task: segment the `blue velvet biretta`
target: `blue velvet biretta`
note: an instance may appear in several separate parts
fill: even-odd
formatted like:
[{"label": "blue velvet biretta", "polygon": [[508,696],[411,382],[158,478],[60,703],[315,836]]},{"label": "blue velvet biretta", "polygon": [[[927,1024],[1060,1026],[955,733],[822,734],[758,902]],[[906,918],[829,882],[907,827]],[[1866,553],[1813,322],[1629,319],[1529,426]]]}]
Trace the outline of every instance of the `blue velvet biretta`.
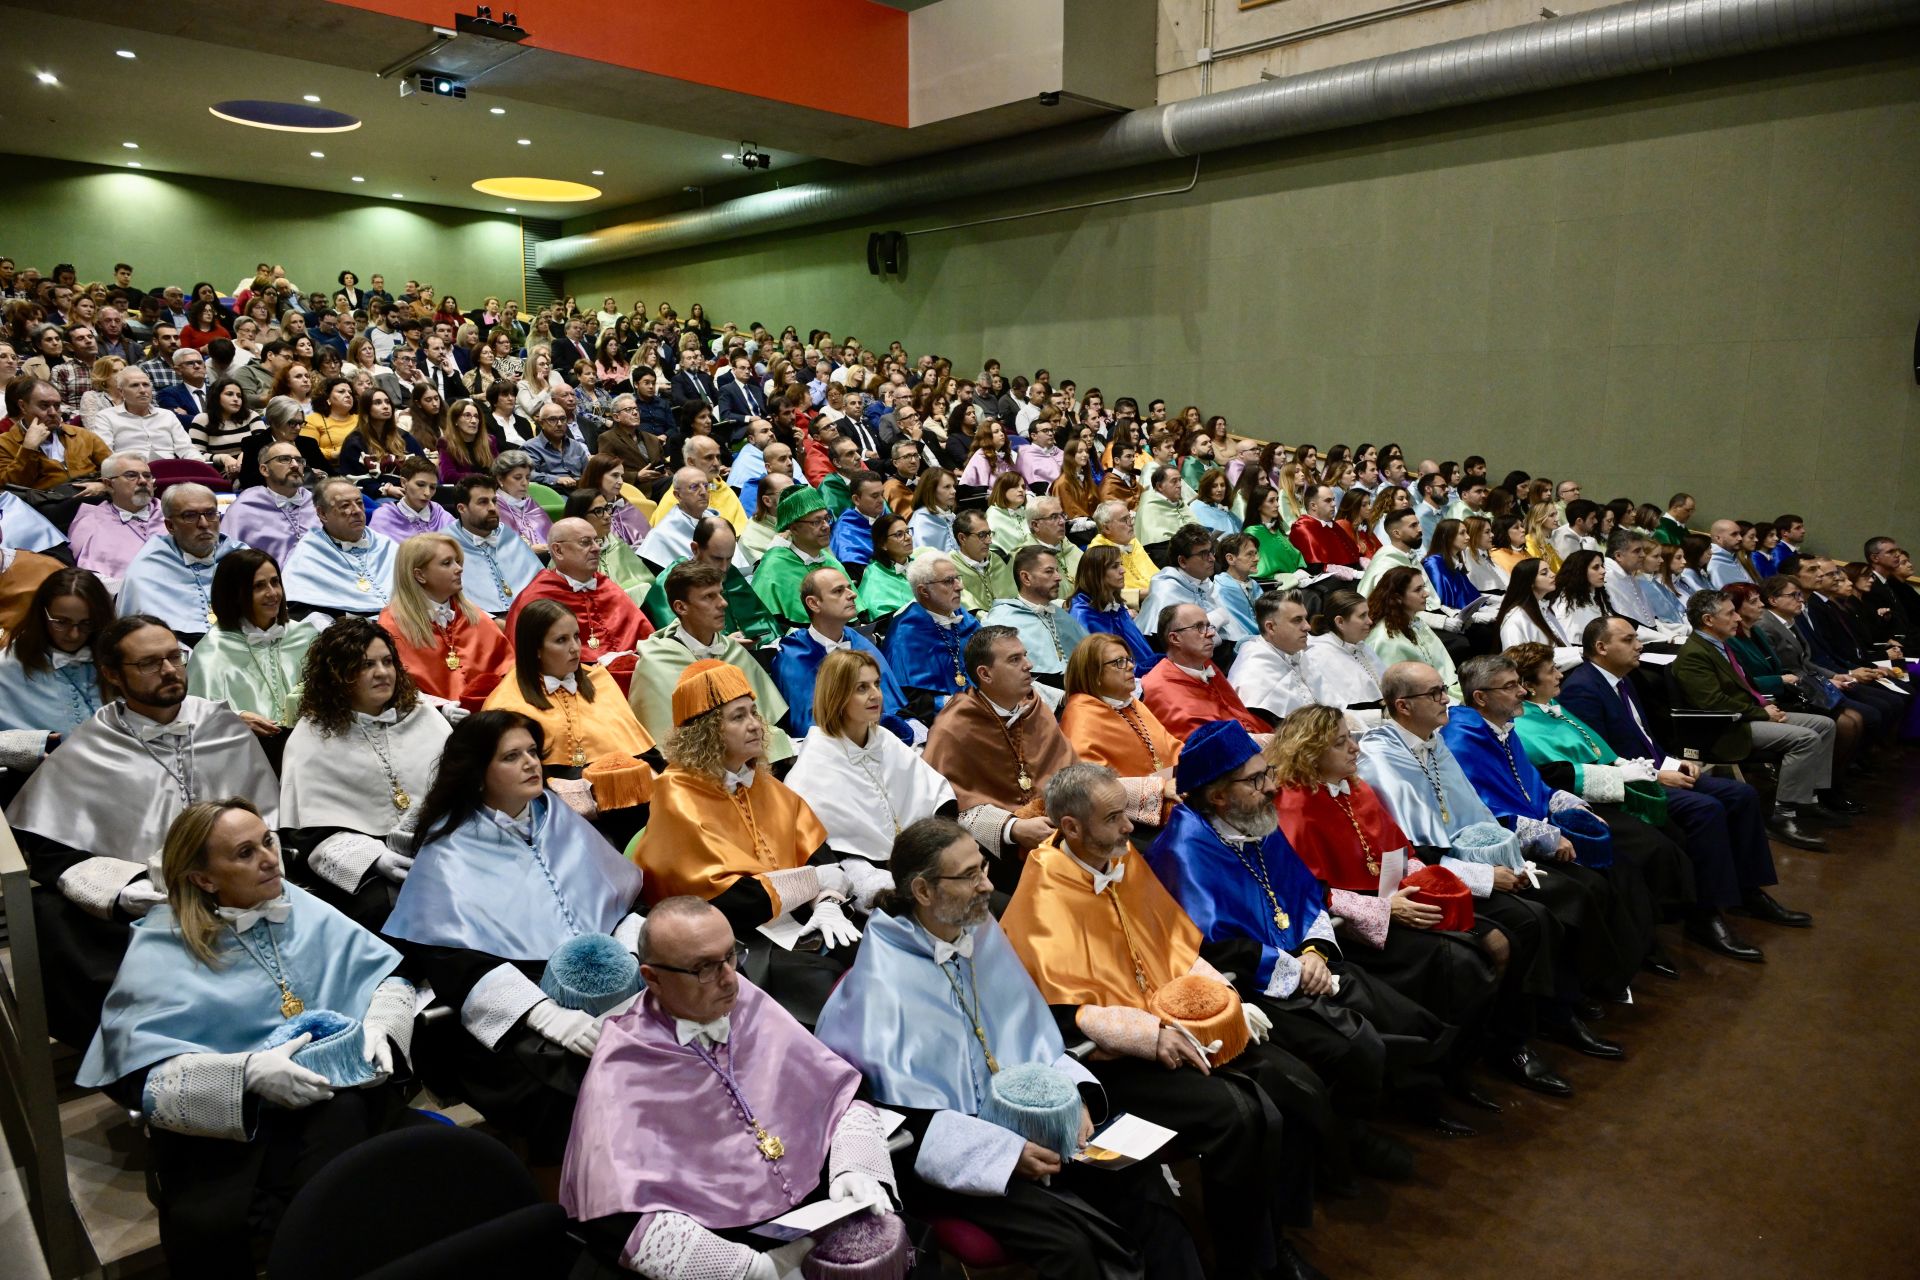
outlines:
[{"label": "blue velvet biretta", "polygon": [[589,933],[575,936],[560,944],[548,961],[540,982],[541,990],[563,1008],[585,1011],[598,1017],[639,991],[638,963],[633,955],[609,935]]},{"label": "blue velvet biretta", "polygon": [[1241,724],[1233,720],[1220,720],[1203,725],[1188,737],[1176,764],[1175,775],[1176,787],[1184,796],[1234,772],[1260,752],[1260,747]]},{"label": "blue velvet biretta", "polygon": [[353,1088],[374,1080],[375,1068],[365,1059],[362,1027],[358,1019],[330,1010],[309,1010],[297,1015],[274,1030],[261,1047],[271,1049],[304,1034],[311,1034],[311,1041],[291,1056],[294,1063],[323,1075],[335,1088]]}]

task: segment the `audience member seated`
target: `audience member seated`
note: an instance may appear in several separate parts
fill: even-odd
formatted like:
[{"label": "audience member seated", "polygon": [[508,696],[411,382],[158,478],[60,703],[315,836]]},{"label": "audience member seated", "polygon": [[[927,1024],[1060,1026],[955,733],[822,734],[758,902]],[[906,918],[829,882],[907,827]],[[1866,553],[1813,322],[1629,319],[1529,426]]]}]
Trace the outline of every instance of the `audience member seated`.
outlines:
[{"label": "audience member seated", "polygon": [[193,643],[217,622],[211,599],[212,578],[218,563],[242,545],[220,533],[218,503],[213,491],[196,483],[180,483],[168,488],[161,501],[165,533],[151,538],[129,562],[117,596],[117,611],[122,617],[142,613],[158,615],[184,642]]},{"label": "audience member seated", "polygon": [[1058,599],[1063,606],[1069,603],[1075,591],[1075,580],[1082,555],[1082,549],[1067,537],[1068,517],[1059,498],[1049,495],[1033,495],[1029,500],[1026,509],[1028,535],[1023,545],[1040,546],[1055,553],[1059,568]]},{"label": "audience member seated", "polygon": [[1386,666],[1367,641],[1372,624],[1365,599],[1354,591],[1339,588],[1323,597],[1321,614],[1313,618],[1312,631],[1301,659],[1302,670],[1315,702],[1344,710],[1364,728],[1378,723],[1382,716],[1380,682]]},{"label": "audience member seated", "polygon": [[1113,547],[1120,552],[1125,575],[1123,585],[1122,599],[1130,605],[1136,604],[1144,597],[1158,568],[1134,535],[1135,517],[1133,510],[1124,504],[1108,500],[1096,509],[1094,520],[1098,532],[1088,545],[1088,550],[1103,547]]},{"label": "audience member seated", "polygon": [[493,1124],[522,1141],[535,1165],[556,1165],[563,1153],[576,1095],[606,1015],[574,1007],[576,993],[562,982],[542,983],[542,972],[561,945],[585,934],[611,934],[630,951],[637,945],[642,874],[543,784],[539,725],[512,712],[486,711],[467,717],[449,736],[432,786],[422,804],[408,851],[413,860],[382,933],[400,944],[441,1005],[456,1012],[460,1029],[437,1042],[438,1057],[422,1066],[434,1091],[469,1102]]},{"label": "audience member seated", "polygon": [[532,459],[523,449],[511,448],[495,457],[492,470],[497,492],[497,504],[501,520],[537,555],[546,555],[551,518],[529,494],[533,473]]},{"label": "audience member seated", "polygon": [[359,488],[349,480],[331,477],[317,485],[315,503],[321,526],[318,534],[300,539],[283,567],[287,600],[305,612],[320,611],[332,614],[377,615],[391,598],[396,546],[392,539],[368,530],[366,510]]},{"label": "audience member seated", "polygon": [[414,989],[398,972],[401,956],[390,946],[285,879],[282,858],[269,824],[245,797],[189,805],[169,826],[160,850],[152,910],[133,927],[131,945],[76,1079],[85,1087],[102,1087],[146,1120],[163,1252],[173,1275],[252,1278],[257,1240],[271,1237],[289,1200],[328,1159],[406,1120],[405,1091],[395,1082],[412,1053]]},{"label": "audience member seated", "polygon": [[1306,576],[1305,561],[1288,536],[1280,491],[1272,486],[1255,482],[1245,506],[1245,533],[1254,539],[1259,548],[1259,558],[1254,575],[1261,579],[1275,581],[1284,586],[1298,585]]},{"label": "audience member seated", "polygon": [[653,630],[643,613],[621,586],[597,568],[602,544],[592,525],[580,518],[564,518],[552,526],[550,537],[552,567],[540,570],[514,598],[505,623],[509,636],[519,637],[517,619],[532,601],[555,601],[575,616],[579,627],[582,662],[597,665],[613,655],[632,652]]},{"label": "audience member seated", "polygon": [[1594,619],[1613,614],[1606,592],[1605,558],[1595,551],[1576,550],[1565,557],[1555,576],[1555,587],[1540,601],[1557,634],[1576,642]]},{"label": "audience member seated", "polygon": [[279,819],[282,839],[307,875],[299,877],[327,901],[370,929],[380,928],[409,869],[415,806],[430,790],[450,728],[442,714],[422,698],[396,659],[394,639],[372,620],[351,616],[331,625],[309,649],[299,707],[282,762]]},{"label": "audience member seated", "polygon": [[916,487],[912,514],[910,523],[916,548],[927,548],[952,553],[958,550],[955,538],[957,484],[953,472],[935,466],[923,472]]},{"label": "audience member seated", "polygon": [[[851,880],[827,845],[826,831],[804,800],[769,772],[765,756],[769,734],[749,684],[738,669],[708,658],[687,667],[675,688],[672,701],[675,730],[661,745],[669,766],[656,781],[648,824],[633,848],[633,858],[645,871],[649,904],[687,893],[715,904],[749,947],[748,971],[762,974],[766,991],[808,1026],[847,964],[860,935],[843,907],[853,894]],[[798,935],[775,943],[758,927],[776,920],[798,926]],[[795,914],[810,909],[803,922]]]},{"label": "audience member seated", "polygon": [[443,532],[455,524],[454,518],[434,501],[440,485],[435,463],[421,457],[400,459],[390,472],[399,482],[401,493],[398,500],[379,503],[369,521],[369,529],[374,534],[400,544],[415,534]]},{"label": "audience member seated", "polygon": [[1146,675],[1160,660],[1160,655],[1154,651],[1140,631],[1124,600],[1125,565],[1121,551],[1115,547],[1090,547],[1082,557],[1075,578],[1075,592],[1068,607],[1071,615],[1090,634],[1109,634],[1120,640],[1133,660],[1137,674]]},{"label": "audience member seated", "polygon": [[[1284,1223],[1303,1223],[1310,1214],[1311,1158],[1303,1126],[1277,1124],[1264,1082],[1285,1070],[1284,1056],[1265,1053],[1265,1014],[1248,1013],[1214,967],[1199,956],[1200,933],[1129,844],[1128,798],[1111,770],[1088,763],[1061,768],[1046,785],[1047,814],[1059,829],[1030,856],[1002,922],[1008,939],[1066,1037],[1094,1042],[1085,1064],[1102,1086],[1110,1105],[1176,1131],[1162,1157],[1199,1159],[1205,1209],[1219,1275],[1256,1275],[1280,1260],[1289,1275],[1310,1275],[1280,1232]],[[1209,1041],[1196,1037],[1156,1000],[1163,988],[1190,977],[1225,1006],[1204,1028],[1242,1047],[1237,1070],[1220,1072],[1209,1058]]]},{"label": "audience member seated", "polygon": [[1178,604],[1162,613],[1157,640],[1166,657],[1141,678],[1141,697],[1171,733],[1183,740],[1202,724],[1221,719],[1235,719],[1251,732],[1265,734],[1272,727],[1249,710],[1225,675],[1214,663],[1217,635],[1214,624],[1198,605]]},{"label": "audience member seated", "polygon": [[1310,633],[1306,607],[1297,592],[1285,591],[1264,595],[1256,605],[1259,634],[1239,646],[1227,679],[1245,707],[1274,725],[1298,708],[1319,700],[1308,673],[1306,652]]},{"label": "audience member seated", "polygon": [[[773,765],[792,758],[795,750],[788,734],[778,725],[789,718],[789,709],[769,672],[745,649],[738,631],[731,628],[735,598],[725,589],[739,572],[729,564],[724,578],[720,566],[705,556],[677,563],[655,583],[671,612],[668,620],[636,648],[629,704],[646,731],[658,743],[672,731],[671,697],[681,675],[694,661],[711,658],[726,662],[740,670],[749,683],[771,730],[767,758]],[[732,535],[722,521],[714,518],[701,521],[716,545]]]},{"label": "audience member seated", "polygon": [[969,684],[964,656],[967,641],[980,630],[980,622],[961,606],[961,578],[951,557],[935,553],[914,559],[906,572],[916,600],[894,617],[887,634],[885,653],[890,670],[907,698],[907,714],[928,721],[949,699]]},{"label": "audience member seated", "polygon": [[[1197,1276],[1192,1243],[1171,1210],[1159,1165],[1149,1162],[1127,1172],[1094,1171],[1070,1159],[1093,1131],[1093,1112],[1108,1113],[1104,1092],[1093,1074],[1068,1052],[1045,1002],[989,911],[992,889],[984,856],[966,830],[946,818],[925,818],[906,828],[893,842],[891,889],[869,924],[860,955],[822,1013],[817,1033],[825,1044],[860,1070],[875,1102],[906,1113],[915,1143],[900,1172],[907,1207],[923,1216],[964,1219],[989,1233],[1004,1251],[1047,1276],[1091,1280],[1104,1276]],[[1077,1115],[1050,1125],[1059,1147],[1025,1138],[993,1096],[1002,1072],[1049,1068],[1082,1091]]]},{"label": "audience member seated", "polygon": [[636,604],[642,604],[654,584],[655,572],[642,562],[634,550],[614,529],[612,503],[603,493],[582,486],[568,497],[563,508],[564,518],[585,520],[596,536],[599,550],[594,569],[612,579]]},{"label": "audience member seated", "polygon": [[1238,645],[1259,634],[1254,609],[1267,588],[1253,578],[1258,566],[1259,550],[1257,542],[1247,533],[1232,531],[1218,537],[1215,547],[1218,569],[1211,579],[1214,591],[1224,615],[1223,629],[1226,641]]},{"label": "audience member seated", "polygon": [[1215,562],[1214,534],[1203,525],[1190,522],[1175,529],[1167,543],[1168,566],[1156,571],[1138,609],[1136,622],[1143,632],[1157,632],[1163,611],[1177,604],[1192,604],[1202,609],[1218,628],[1226,628],[1229,615],[1219,596],[1213,581]]},{"label": "audience member seated", "polygon": [[1341,576],[1358,577],[1361,558],[1358,546],[1349,532],[1339,526],[1334,519],[1337,501],[1334,491],[1330,486],[1310,483],[1303,494],[1303,513],[1293,524],[1288,536],[1309,565],[1324,566],[1327,571],[1351,570]]},{"label": "audience member seated", "polygon": [[301,540],[321,525],[311,490],[306,486],[307,464],[295,442],[274,440],[259,450],[255,463],[260,482],[242,489],[221,515],[221,532],[235,542],[267,552],[278,562],[286,559]]},{"label": "audience member seated", "polygon": [[205,457],[174,415],[154,403],[155,390],[151,377],[142,369],[136,366],[123,369],[114,376],[113,384],[121,399],[120,404],[103,412],[96,418],[101,437],[109,441],[115,452],[138,452],[150,459],[182,459],[200,461]]},{"label": "audience member seated", "polygon": [[278,761],[280,736],[294,721],[308,652],[320,632],[311,622],[290,620],[278,565],[267,553],[245,546],[224,558],[214,572],[210,595],[217,622],[194,648],[188,674],[188,693],[227,705],[269,746],[270,758]]},{"label": "audience member seated", "polygon": [[564,603],[540,598],[518,609],[510,624],[514,662],[512,672],[500,681],[486,699],[485,709],[509,711],[540,724],[544,746],[543,763],[551,770],[577,771],[606,757],[636,758],[654,749],[654,740],[640,724],[608,669],[588,661],[582,647],[580,622]]},{"label": "audience member seated", "polygon": [[803,735],[812,729],[814,692],[820,667],[828,653],[846,649],[867,653],[877,661],[881,671],[886,715],[897,717],[906,714],[907,696],[881,652],[868,637],[851,626],[858,609],[854,588],[837,568],[823,567],[810,571],[798,585],[807,620],[806,628],[793,630],[783,638],[772,663],[774,679],[788,709],[788,724],[793,734]]},{"label": "audience member seated", "polygon": [[1018,633],[1026,648],[1033,672],[1049,685],[1056,685],[1064,676],[1070,659],[1089,633],[1061,603],[1059,554],[1042,544],[1030,542],[1017,549],[1011,563],[1011,573],[1018,592],[998,599],[984,616],[985,625],[1009,627]]},{"label": "audience member seated", "polygon": [[[753,577],[753,588],[770,615],[796,626],[806,624],[809,618],[802,597],[803,581],[819,568],[829,568],[844,574],[844,568],[827,549],[833,518],[819,489],[796,485],[784,490],[780,496],[776,525],[777,535],[757,564]],[[794,702],[790,689],[787,694],[790,703]]]},{"label": "audience member seated", "polygon": [[457,399],[448,406],[449,427],[436,446],[439,452],[438,467],[442,482],[451,484],[469,475],[477,474],[491,477],[500,443],[485,426],[483,409],[472,399]]},{"label": "audience member seated", "polygon": [[696,897],[678,896],[658,902],[641,932],[638,957],[646,990],[633,1010],[609,1020],[581,1089],[558,1198],[601,1253],[651,1280],[682,1280],[690,1263],[703,1274],[761,1280],[795,1275],[817,1244],[810,1235],[783,1244],[742,1230],[823,1197],[860,1213],[886,1216],[898,1253],[907,1251],[904,1230],[893,1218],[895,1179],[879,1115],[856,1097],[861,1075],[812,1036],[762,988],[741,975],[742,949],[723,914]]},{"label": "audience member seated", "polygon": [[[970,510],[959,513],[953,520],[951,561],[959,572],[962,586],[962,600],[968,610],[977,613],[985,612],[999,599],[1015,593],[1008,553],[998,548],[993,521],[984,512]],[[936,553],[916,547],[916,556]]]},{"label": "audience member seated", "polygon": [[[341,446],[336,462],[338,473],[345,475],[404,475],[402,464],[409,460],[424,461],[421,442],[400,426],[394,401],[385,390],[375,388],[360,396],[356,404],[356,427]],[[431,469],[437,475],[437,465]]]},{"label": "audience member seated", "polygon": [[1447,646],[1422,616],[1430,596],[1424,575],[1416,569],[1394,568],[1381,577],[1372,588],[1366,607],[1375,624],[1366,641],[1383,663],[1389,666],[1401,662],[1423,662],[1440,672],[1449,697],[1460,696],[1454,661]]},{"label": "audience member seated", "polygon": [[72,483],[79,483],[83,496],[101,496],[107,487],[93,478],[112,449],[106,441],[86,428],[69,425],[64,418],[60,392],[50,381],[23,375],[5,384],[5,406],[10,425],[0,435],[0,484],[44,491]]},{"label": "audience member seated", "polygon": [[77,567],[89,569],[116,587],[128,564],[149,540],[164,530],[162,510],[154,500],[154,480],[143,454],[115,453],[100,463],[100,476],[108,491],[107,502],[82,505],[74,514],[66,532]]},{"label": "audience member seated", "polygon": [[91,571],[62,567],[39,583],[18,625],[9,631],[0,652],[0,743],[6,744],[6,767],[25,773],[100,708],[101,700],[92,643],[113,619],[113,605],[104,585]]},{"label": "audience member seated", "polygon": [[200,796],[234,795],[252,799],[271,822],[277,808],[278,784],[256,737],[233,711],[187,693],[188,651],[161,619],[139,614],[118,618],[94,638],[94,655],[109,702],[64,739],[30,776],[6,811],[38,885],[34,897],[51,1031],[62,1042],[78,1048],[91,1039],[103,1000],[127,944],[127,925],[165,898],[150,876],[148,859],[160,849],[172,821]]},{"label": "audience member seated", "polygon": [[1086,638],[1075,650],[1065,677],[1066,697],[1060,713],[1060,727],[1079,759],[1112,767],[1128,791],[1131,817],[1138,826],[1159,826],[1166,807],[1177,799],[1172,769],[1182,743],[1170,735],[1152,711],[1134,695],[1134,668],[1123,644],[1113,636],[1097,635]]},{"label": "audience member seated", "polygon": [[456,534],[417,534],[401,544],[396,552],[393,597],[378,619],[393,644],[398,661],[423,698],[455,718],[473,709],[467,700],[481,700],[502,679],[512,664],[506,636],[492,617],[476,606],[464,591],[466,554]]},{"label": "audience member seated", "polygon": [[[914,602],[914,592],[907,575],[907,567],[913,552],[912,536],[907,516],[887,512],[874,520],[869,535],[874,545],[871,558],[860,573],[856,597],[861,617],[870,621],[889,618]],[[857,508],[849,508],[856,519],[860,519]]]}]

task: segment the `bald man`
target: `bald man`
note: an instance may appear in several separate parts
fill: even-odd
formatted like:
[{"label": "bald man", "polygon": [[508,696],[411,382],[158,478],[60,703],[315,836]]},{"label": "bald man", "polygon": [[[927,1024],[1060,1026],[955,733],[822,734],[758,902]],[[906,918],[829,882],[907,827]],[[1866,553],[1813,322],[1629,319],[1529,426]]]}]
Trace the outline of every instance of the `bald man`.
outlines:
[{"label": "bald man", "polygon": [[[685,442],[683,453],[687,469],[696,469],[703,473],[708,509],[728,520],[737,535],[743,531],[749,518],[738,495],[730,488],[721,445],[712,436],[693,436]],[[656,527],[680,505],[680,472],[675,473],[673,488],[661,500],[651,519]]]},{"label": "bald man", "polygon": [[1737,557],[1743,536],[1736,521],[1729,519],[1721,519],[1713,522],[1708,532],[1712,547],[1706,568],[1710,582],[1718,590],[1737,583],[1753,583],[1754,579]]},{"label": "bald man", "polygon": [[653,631],[650,623],[625,590],[597,567],[602,542],[591,524],[575,516],[555,522],[548,537],[551,567],[541,570],[514,599],[504,628],[510,638],[514,635],[520,614],[530,600],[551,599],[574,613],[578,621],[582,660],[593,664],[632,650]]}]

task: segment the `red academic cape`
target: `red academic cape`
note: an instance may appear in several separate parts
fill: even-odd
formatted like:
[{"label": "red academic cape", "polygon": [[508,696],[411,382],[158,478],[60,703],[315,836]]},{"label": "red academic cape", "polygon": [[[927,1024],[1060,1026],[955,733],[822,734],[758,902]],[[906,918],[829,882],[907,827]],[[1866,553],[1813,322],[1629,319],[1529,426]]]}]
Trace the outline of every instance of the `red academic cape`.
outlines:
[{"label": "red academic cape", "polygon": [[[379,614],[378,622],[393,639],[398,661],[422,693],[456,702],[471,699],[469,710],[478,710],[487,696],[513,665],[507,640],[499,625],[484,613],[478,613],[478,623],[470,623],[457,609],[452,624],[435,630],[432,643],[424,647],[409,644],[390,605]],[[456,656],[459,666],[450,668],[447,661],[449,650]]]},{"label": "red academic cape", "polygon": [[1346,797],[1351,807],[1353,822],[1336,799],[1322,786],[1283,788],[1275,798],[1280,828],[1309,871],[1330,888],[1370,894],[1378,889],[1379,869],[1366,866],[1369,851],[1377,863],[1383,854],[1407,848],[1410,842],[1370,786],[1357,776],[1350,779]]},{"label": "red academic cape", "polygon": [[1326,524],[1311,516],[1302,516],[1295,521],[1288,535],[1290,540],[1308,563],[1333,564],[1358,567],[1360,558],[1359,549],[1352,536],[1337,523]]},{"label": "red academic cape", "polygon": [[605,654],[631,651],[653,632],[652,625],[627,592],[604,573],[595,572],[593,589],[585,594],[572,589],[563,575],[553,569],[543,569],[515,596],[504,627],[510,643],[520,614],[527,603],[541,598],[556,601],[574,613],[579,623],[583,662],[598,664]]},{"label": "red academic cape", "polygon": [[1202,725],[1217,720],[1236,720],[1252,734],[1271,733],[1271,727],[1247,709],[1237,693],[1217,666],[1210,666],[1208,680],[1204,683],[1193,678],[1170,660],[1159,661],[1142,681],[1141,698],[1169,733],[1183,741]]}]

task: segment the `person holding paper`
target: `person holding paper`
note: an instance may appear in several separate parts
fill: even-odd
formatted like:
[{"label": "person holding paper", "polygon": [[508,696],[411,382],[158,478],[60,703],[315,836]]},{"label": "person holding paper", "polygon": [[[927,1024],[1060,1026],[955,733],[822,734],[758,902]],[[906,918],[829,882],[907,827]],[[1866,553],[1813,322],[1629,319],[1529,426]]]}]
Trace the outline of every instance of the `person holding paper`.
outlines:
[{"label": "person holding paper", "polygon": [[[677,895],[656,902],[637,941],[645,992],[631,1009],[608,1019],[580,1091],[559,1188],[559,1204],[584,1228],[595,1253],[617,1256],[620,1267],[657,1280],[697,1276],[728,1280],[769,1280],[794,1275],[816,1241],[750,1234],[747,1229],[824,1199],[849,1214],[891,1215],[898,1188],[879,1114],[855,1097],[861,1074],[811,1036],[774,999],[739,973],[745,951],[725,914],[695,896]],[[905,1249],[904,1231],[892,1232],[898,1250]]]},{"label": "person holding paper", "polygon": [[1243,1001],[1257,1006],[1273,1023],[1273,1040],[1306,1062],[1326,1085],[1332,1112],[1309,1116],[1325,1125],[1317,1134],[1336,1180],[1347,1181],[1353,1171],[1401,1178],[1412,1171],[1412,1155],[1402,1144],[1367,1125],[1390,1087],[1431,1091],[1438,1079],[1420,1070],[1448,1047],[1454,1035],[1437,1017],[1343,960],[1320,884],[1278,828],[1273,770],[1250,734],[1233,721],[1216,721],[1190,735],[1176,768],[1176,785],[1183,798],[1147,854],[1147,863],[1201,932],[1200,953],[1221,972],[1230,972]]},{"label": "person holding paper", "polygon": [[1129,843],[1128,797],[1116,773],[1104,766],[1074,762],[1055,772],[1045,789],[1047,814],[1058,830],[1029,856],[1001,925],[1066,1038],[1094,1043],[1086,1064],[1105,1089],[1110,1104],[1179,1133],[1166,1149],[1169,1158],[1198,1157],[1218,1277],[1252,1276],[1268,1268],[1294,1278],[1320,1276],[1281,1234],[1282,1224],[1310,1222],[1313,1153],[1307,1123],[1282,1125],[1272,1093],[1295,1097],[1320,1087],[1309,1069],[1277,1047],[1253,1044],[1270,1029],[1265,1015],[1227,991],[1227,1018],[1244,1019],[1245,1031],[1232,1037],[1246,1049],[1229,1064],[1213,1061],[1227,1037],[1209,1046],[1155,1007],[1156,992],[1191,975],[1224,986],[1220,973],[1200,955],[1201,933]]},{"label": "person holding paper", "polygon": [[769,771],[766,756],[769,731],[751,686],[738,668],[717,659],[702,659],[684,669],[672,695],[673,732],[661,746],[670,767],[656,780],[648,823],[630,852],[646,873],[648,902],[688,894],[712,903],[751,947],[749,970],[772,997],[809,1025],[848,963],[861,934],[844,905],[855,898],[855,885],[827,845],[827,830],[805,800]]},{"label": "person holding paper", "polygon": [[1009,1255],[1052,1280],[1197,1276],[1191,1239],[1169,1206],[1157,1163],[1143,1162],[1126,1172],[1093,1169],[993,1119],[995,1077],[1029,1063],[1051,1068],[1078,1086],[1082,1098],[1074,1141],[1076,1150],[1110,1113],[1099,1081],[1065,1046],[1045,1003],[989,910],[993,890],[984,853],[965,828],[945,817],[928,817],[909,825],[891,843],[891,885],[870,919],[859,957],[822,1012],[816,1031],[821,1040],[860,1070],[875,1101],[903,1112],[916,1141],[901,1165],[901,1186],[909,1207],[924,1217],[958,1217],[988,1231]]}]

